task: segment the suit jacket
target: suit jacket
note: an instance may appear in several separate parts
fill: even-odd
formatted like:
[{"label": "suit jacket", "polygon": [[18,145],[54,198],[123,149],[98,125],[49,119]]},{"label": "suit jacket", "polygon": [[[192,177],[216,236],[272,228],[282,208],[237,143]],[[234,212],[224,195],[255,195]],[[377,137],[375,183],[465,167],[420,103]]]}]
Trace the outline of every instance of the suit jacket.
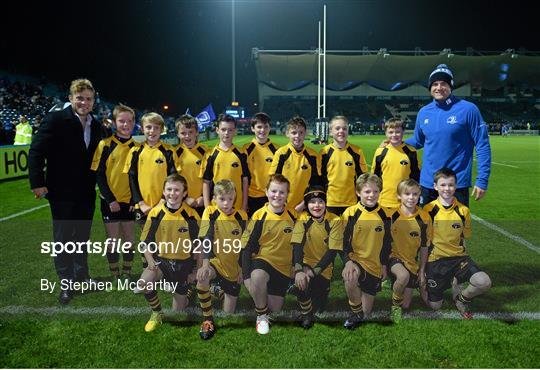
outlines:
[{"label": "suit jacket", "polygon": [[33,138],[29,153],[28,162],[30,186],[34,188],[46,186],[48,190],[47,198],[51,200],[66,201],[90,201],[95,200],[95,172],[90,170],[90,167],[94,152],[97,147],[102,135],[102,125],[93,116],[91,123],[91,136],[88,149],[84,141],[82,124],[70,105],[62,110],[49,113],[43,120],[37,133]]}]

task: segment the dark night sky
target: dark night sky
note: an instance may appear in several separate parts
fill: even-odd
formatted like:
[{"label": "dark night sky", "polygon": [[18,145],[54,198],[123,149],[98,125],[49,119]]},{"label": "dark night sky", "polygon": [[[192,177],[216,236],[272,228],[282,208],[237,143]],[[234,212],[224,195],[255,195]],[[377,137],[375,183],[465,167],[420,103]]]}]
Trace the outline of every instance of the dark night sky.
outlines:
[{"label": "dark night sky", "polygon": [[[32,3],[23,1],[8,3],[13,17],[3,17],[2,26],[0,69],[44,78],[66,86],[74,78],[84,76],[91,79],[103,98],[113,102],[121,101],[138,108],[156,109],[166,103],[170,105],[173,113],[182,113],[189,106],[194,114],[211,101],[217,113],[231,100],[231,1],[168,1],[164,0],[100,1],[72,1]],[[249,108],[257,100],[256,75],[250,51],[254,47],[269,49],[309,49],[317,46],[317,21],[322,18],[322,4],[328,4],[328,49],[360,49],[364,46],[374,49],[384,48],[397,50],[412,49],[418,46],[425,50],[440,50],[444,48],[463,50],[469,46],[479,50],[504,50],[508,48],[540,50],[535,14],[530,2],[472,1],[437,2],[433,1],[252,1],[236,1],[236,43],[237,101]]]}]

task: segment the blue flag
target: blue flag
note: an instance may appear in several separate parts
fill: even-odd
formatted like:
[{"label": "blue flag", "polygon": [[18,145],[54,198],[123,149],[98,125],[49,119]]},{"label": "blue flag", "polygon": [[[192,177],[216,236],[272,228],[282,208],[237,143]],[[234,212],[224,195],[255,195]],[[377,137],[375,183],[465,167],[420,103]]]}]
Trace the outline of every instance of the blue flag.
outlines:
[{"label": "blue flag", "polygon": [[213,104],[210,104],[207,106],[195,117],[198,123],[199,130],[200,132],[204,131],[207,127],[209,127],[216,118],[212,105]]}]

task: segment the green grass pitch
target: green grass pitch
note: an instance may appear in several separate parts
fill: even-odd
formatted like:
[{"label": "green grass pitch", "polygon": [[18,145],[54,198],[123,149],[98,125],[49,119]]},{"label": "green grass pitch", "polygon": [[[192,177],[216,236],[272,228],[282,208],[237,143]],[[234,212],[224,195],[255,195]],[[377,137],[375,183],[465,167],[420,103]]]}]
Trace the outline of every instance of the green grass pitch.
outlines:
[{"label": "green grass pitch", "polygon": [[[540,365],[540,137],[508,137],[492,136],[491,140],[493,160],[489,189],[486,198],[479,202],[471,201],[471,212],[478,217],[473,223],[473,236],[467,247],[472,257],[492,277],[493,287],[486,295],[474,300],[473,308],[479,318],[472,321],[454,319],[454,309],[447,294],[442,318],[432,319],[416,294],[411,309],[415,314],[406,318],[400,326],[389,323],[390,293],[386,288],[377,297],[374,308],[378,318],[350,333],[342,328],[342,317],[347,308],[343,285],[339,277],[339,261],[333,278],[329,310],[337,313],[335,318],[319,322],[309,332],[297,327],[290,319],[277,320],[268,336],[260,336],[255,333],[252,302],[243,287],[239,304],[242,316],[218,319],[218,332],[211,341],[203,342],[198,337],[199,317],[193,314],[169,314],[168,322],[153,333],[145,333],[143,328],[150,312],[143,297],[130,292],[94,293],[78,296],[65,308],[58,306],[56,290],[53,294],[40,291],[40,278],[56,279],[51,257],[39,254],[40,243],[52,239],[50,212],[48,206],[4,221],[9,216],[43,204],[32,197],[26,178],[1,183],[0,232],[0,367],[24,367],[221,368],[346,368],[405,367],[532,368]],[[369,165],[383,136],[351,136],[350,141],[362,147]],[[108,267],[105,257],[90,255],[89,264],[92,277],[109,279]],[[104,230],[97,207],[92,232],[92,240],[104,240]],[[284,309],[288,312],[296,309],[294,297],[288,297]],[[170,295],[160,292],[164,307],[170,307]],[[251,136],[240,136],[235,141],[239,146],[251,140]],[[286,144],[286,137],[272,137],[278,145]],[[135,272],[141,271],[140,261],[136,258]]]}]

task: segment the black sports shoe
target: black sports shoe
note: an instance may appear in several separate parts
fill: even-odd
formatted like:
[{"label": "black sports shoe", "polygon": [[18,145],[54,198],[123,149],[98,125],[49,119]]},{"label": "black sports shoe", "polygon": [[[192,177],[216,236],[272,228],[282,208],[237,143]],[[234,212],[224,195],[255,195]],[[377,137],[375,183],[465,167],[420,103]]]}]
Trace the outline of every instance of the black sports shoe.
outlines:
[{"label": "black sports shoe", "polygon": [[205,320],[201,325],[199,334],[200,334],[201,339],[206,340],[208,340],[212,338],[215,333],[216,329],[213,321],[209,320]]},{"label": "black sports shoe", "polygon": [[311,328],[314,324],[314,317],[312,312],[308,313],[310,314],[303,314],[300,316],[300,320],[299,323],[301,327],[307,330]]},{"label": "black sports shoe", "polygon": [[351,313],[351,314],[344,323],[344,328],[348,329],[349,330],[353,330],[357,327],[364,321],[363,314],[364,313],[359,314]]}]

